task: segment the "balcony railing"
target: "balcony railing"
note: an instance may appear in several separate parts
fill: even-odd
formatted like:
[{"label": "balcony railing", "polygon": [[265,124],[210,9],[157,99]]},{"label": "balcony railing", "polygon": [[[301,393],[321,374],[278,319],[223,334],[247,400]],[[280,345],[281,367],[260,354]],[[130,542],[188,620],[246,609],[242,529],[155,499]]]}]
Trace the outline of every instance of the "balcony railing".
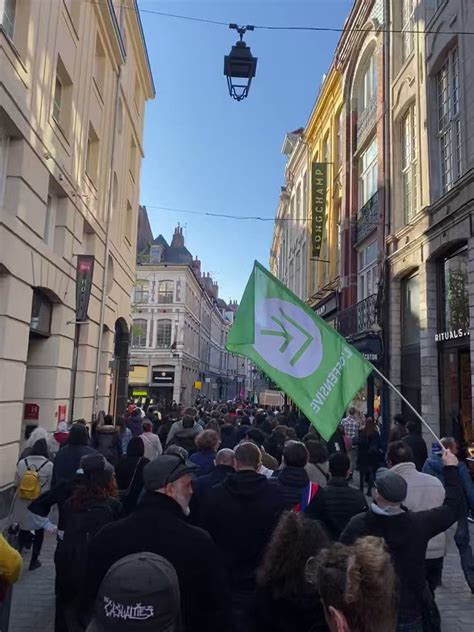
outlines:
[{"label": "balcony railing", "polygon": [[376,97],[372,97],[366,108],[359,113],[357,124],[357,147],[359,147],[366,139],[373,129],[376,123],[377,103]]},{"label": "balcony railing", "polygon": [[377,299],[377,295],[373,294],[349,308],[342,311],[338,314],[337,327],[340,334],[345,337],[349,337],[358,334],[370,331],[377,323],[377,312],[376,307]]},{"label": "balcony railing", "polygon": [[376,229],[378,220],[379,209],[378,196],[378,192],[376,192],[366,203],[360,210],[357,217],[355,230],[354,233],[354,243],[359,243],[369,235]]}]

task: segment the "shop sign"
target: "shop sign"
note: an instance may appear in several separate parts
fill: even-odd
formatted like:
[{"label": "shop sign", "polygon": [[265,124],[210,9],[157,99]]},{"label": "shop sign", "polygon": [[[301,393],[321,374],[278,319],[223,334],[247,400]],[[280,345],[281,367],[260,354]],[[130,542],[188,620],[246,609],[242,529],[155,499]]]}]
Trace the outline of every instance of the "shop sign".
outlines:
[{"label": "shop sign", "polygon": [[153,384],[164,384],[168,383],[170,384],[174,382],[174,372],[170,371],[152,370],[152,380]]},{"label": "shop sign", "polygon": [[31,421],[37,421],[39,418],[39,412],[40,408],[39,405],[32,403],[28,403],[24,405],[24,420]]},{"label": "shop sign", "polygon": [[205,379],[205,383],[211,383],[211,378],[207,377]]},{"label": "shop sign", "polygon": [[202,382],[200,381],[195,381],[194,384],[194,388],[197,390],[201,390],[202,388]]},{"label": "shop sign", "polygon": [[377,353],[362,353],[362,354],[365,358],[367,360],[371,362],[377,362],[379,358]]},{"label": "shop sign", "polygon": [[87,315],[91,291],[94,265],[94,256],[88,255],[78,255],[77,262],[76,293],[76,321],[81,322],[87,321]]},{"label": "shop sign", "polygon": [[135,397],[147,397],[148,395],[148,391],[146,390],[138,390],[134,389],[133,391],[132,389],[132,396]]},{"label": "shop sign", "polygon": [[470,336],[469,330],[461,328],[437,333],[435,335],[435,342],[441,342],[458,339]]},{"label": "shop sign", "polygon": [[327,177],[328,163],[323,163],[316,162],[312,163],[311,182],[312,228],[312,256],[319,259],[323,237],[326,212],[327,190]]},{"label": "shop sign", "polygon": [[320,304],[314,308],[315,313],[319,316],[323,318],[331,313],[337,309],[337,301],[336,296],[333,296],[327,300],[322,304]]},{"label": "shop sign", "polygon": [[66,414],[67,406],[65,405],[58,405],[57,419],[58,423],[60,422],[64,422],[66,419]]}]

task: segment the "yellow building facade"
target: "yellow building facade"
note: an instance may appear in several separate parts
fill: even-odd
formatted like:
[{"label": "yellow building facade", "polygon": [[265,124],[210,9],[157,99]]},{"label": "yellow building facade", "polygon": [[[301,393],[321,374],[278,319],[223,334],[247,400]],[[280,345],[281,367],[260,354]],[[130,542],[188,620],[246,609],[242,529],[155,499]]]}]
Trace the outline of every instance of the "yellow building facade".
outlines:
[{"label": "yellow building facade", "polygon": [[[309,202],[308,206],[309,212],[306,227],[307,231],[308,255],[307,301],[312,308],[330,320],[330,312],[336,313],[337,305],[337,295],[341,272],[341,251],[340,232],[341,212],[344,172],[342,161],[343,153],[343,101],[341,77],[333,65],[324,80],[319,95],[312,111],[304,132],[305,143],[307,148],[309,178],[307,195]],[[325,221],[319,259],[312,259],[311,234],[312,227],[311,190],[311,165],[315,162],[328,163],[327,172],[328,176]]]}]

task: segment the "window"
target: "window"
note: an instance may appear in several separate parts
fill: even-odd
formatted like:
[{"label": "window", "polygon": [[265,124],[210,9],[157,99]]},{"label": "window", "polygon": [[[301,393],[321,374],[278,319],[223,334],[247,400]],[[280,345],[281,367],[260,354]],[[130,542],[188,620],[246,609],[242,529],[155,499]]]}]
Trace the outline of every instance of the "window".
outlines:
[{"label": "window", "polygon": [[414,11],[415,7],[415,0],[402,0],[401,7],[401,19],[402,41],[402,62],[405,62],[412,53],[414,49],[414,41],[415,19]]},{"label": "window", "polygon": [[402,183],[403,205],[404,220],[407,224],[416,213],[417,203],[416,197],[417,185],[417,156],[416,133],[416,117],[415,104],[409,108],[401,123],[401,177]]},{"label": "window", "polygon": [[458,49],[454,48],[449,54],[437,77],[438,123],[438,134],[440,150],[441,177],[442,191],[444,193],[451,189],[454,183],[460,176],[462,172],[461,149],[460,95]]},{"label": "window", "polygon": [[125,220],[125,238],[131,245],[132,241],[133,210],[131,205],[127,199],[126,213]]},{"label": "window", "polygon": [[170,320],[159,320],[157,323],[157,327],[156,348],[169,348],[171,345],[171,339],[172,325]]},{"label": "window", "polygon": [[0,0],[0,17],[1,21],[0,23],[9,39],[13,41],[15,25],[16,4],[16,0]]},{"label": "window", "polygon": [[160,263],[162,258],[163,250],[163,246],[159,245],[152,245],[150,249],[150,263]]},{"label": "window", "polygon": [[137,146],[133,137],[132,137],[131,141],[130,158],[130,173],[134,182],[136,181],[137,167]]},{"label": "window", "polygon": [[59,77],[60,76],[56,76],[54,97],[53,110],[53,117],[56,122],[60,125],[60,119],[62,103],[62,96],[63,88],[62,83]]},{"label": "window", "polygon": [[358,109],[360,113],[374,105],[376,98],[378,81],[377,80],[377,65],[375,55],[372,55],[369,59],[362,78],[359,95]]},{"label": "window", "polygon": [[97,34],[96,39],[94,62],[93,78],[99,93],[103,96],[104,87],[105,79],[105,52],[101,40]]},{"label": "window", "polygon": [[30,324],[30,333],[34,335],[45,337],[49,337],[51,333],[52,303],[48,297],[44,293],[37,289],[33,289],[33,295],[32,308]]},{"label": "window", "polygon": [[87,142],[86,165],[86,172],[91,181],[97,185],[99,150],[99,139],[92,125],[90,123]]},{"label": "window", "polygon": [[337,116],[336,121],[337,128],[336,135],[336,150],[337,166],[340,167],[342,166],[342,129],[343,125],[342,108]]},{"label": "window", "polygon": [[358,252],[358,301],[364,300],[377,292],[378,278],[377,251],[377,242],[373,241]]},{"label": "window", "polygon": [[443,265],[441,282],[442,290],[442,301],[443,305],[441,326],[443,330],[450,331],[455,331],[461,329],[466,332],[469,332],[470,311],[469,310],[469,288],[468,265],[468,251],[466,246],[459,250],[443,261]]},{"label": "window", "polygon": [[72,82],[60,57],[58,56],[55,79],[52,112],[52,116],[57,125],[61,128],[64,133],[68,133],[71,118],[72,100]]},{"label": "window", "polygon": [[134,292],[134,303],[148,303],[149,299],[149,286],[148,282],[144,281],[139,281],[136,286]]},{"label": "window", "polygon": [[363,207],[377,191],[378,187],[378,168],[377,141],[375,137],[366,150],[361,154],[359,168],[360,168],[359,185],[359,189],[360,207]]},{"label": "window", "polygon": [[137,319],[133,321],[132,328],[132,346],[144,348],[146,345],[147,323],[146,319]]},{"label": "window", "polygon": [[173,281],[160,281],[158,287],[158,303],[163,304],[168,304],[173,303],[174,299],[174,285]]}]

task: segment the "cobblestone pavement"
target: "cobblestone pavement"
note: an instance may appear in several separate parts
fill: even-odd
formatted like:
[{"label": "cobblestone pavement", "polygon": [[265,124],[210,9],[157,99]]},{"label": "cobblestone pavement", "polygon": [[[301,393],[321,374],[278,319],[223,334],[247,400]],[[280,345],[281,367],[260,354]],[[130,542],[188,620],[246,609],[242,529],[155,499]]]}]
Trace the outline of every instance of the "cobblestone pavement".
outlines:
[{"label": "cobblestone pavement", "polygon": [[[41,555],[42,567],[36,571],[30,572],[26,563],[21,579],[14,589],[13,594],[9,632],[31,632],[35,630],[43,632],[52,632],[54,628],[54,566],[53,557],[56,537],[45,535],[44,547]],[[460,566],[459,557],[455,546],[451,539],[449,551],[446,557],[443,575],[443,585],[437,591],[437,602],[440,608],[443,623],[441,632],[472,632],[474,628],[474,596],[470,592],[464,579]],[[471,524],[471,541],[474,545],[474,528]],[[29,563],[29,556],[25,561]]]}]

